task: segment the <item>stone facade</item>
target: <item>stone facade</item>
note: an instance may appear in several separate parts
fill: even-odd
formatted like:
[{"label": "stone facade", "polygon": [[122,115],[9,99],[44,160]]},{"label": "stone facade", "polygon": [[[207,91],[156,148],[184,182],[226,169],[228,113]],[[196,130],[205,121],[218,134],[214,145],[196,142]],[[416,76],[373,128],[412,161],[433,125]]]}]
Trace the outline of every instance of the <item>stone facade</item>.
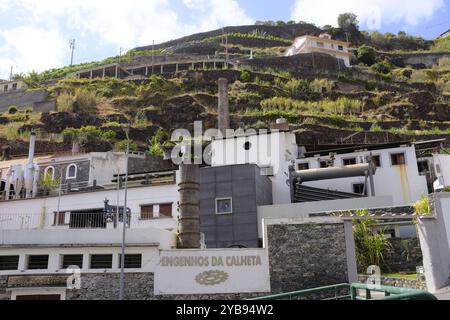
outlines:
[{"label": "stone facade", "polygon": [[305,224],[280,224],[267,226],[269,256],[271,275],[271,287],[273,293],[289,292],[298,290],[348,282],[346,247],[344,224],[340,223],[332,224],[325,224],[307,223]]},{"label": "stone facade", "polygon": [[[385,277],[381,277],[381,285],[397,287],[406,288],[410,288],[422,290],[427,290],[426,282],[418,279],[398,278]],[[362,283],[367,283],[368,277],[369,276],[361,275],[359,277],[359,282]]]},{"label": "stone facade", "polygon": [[384,262],[386,271],[391,272],[416,272],[416,266],[423,266],[423,259],[419,239],[417,238],[406,239],[392,238],[390,241],[392,247],[389,251],[385,256],[385,261]]}]

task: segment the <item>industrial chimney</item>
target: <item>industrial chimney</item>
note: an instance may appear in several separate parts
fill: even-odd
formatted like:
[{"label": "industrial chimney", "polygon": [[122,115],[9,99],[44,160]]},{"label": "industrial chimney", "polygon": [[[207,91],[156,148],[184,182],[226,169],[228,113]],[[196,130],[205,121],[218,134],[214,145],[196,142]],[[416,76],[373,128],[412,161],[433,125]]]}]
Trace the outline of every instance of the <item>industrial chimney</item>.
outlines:
[{"label": "industrial chimney", "polygon": [[179,201],[178,235],[178,248],[183,249],[199,249],[201,237],[200,233],[199,194],[200,190],[199,177],[199,165],[187,164],[182,163],[180,166]]},{"label": "industrial chimney", "polygon": [[36,134],[33,132],[31,132],[30,139],[29,149],[28,162],[25,166],[24,175],[24,181],[26,194],[26,198],[31,198],[33,194],[33,189],[35,177],[35,166],[33,162],[34,160],[35,146],[36,138]]},{"label": "industrial chimney", "polygon": [[222,135],[226,137],[226,130],[230,128],[229,102],[228,95],[228,80],[225,78],[220,78],[218,81],[219,92],[218,105],[218,128]]}]

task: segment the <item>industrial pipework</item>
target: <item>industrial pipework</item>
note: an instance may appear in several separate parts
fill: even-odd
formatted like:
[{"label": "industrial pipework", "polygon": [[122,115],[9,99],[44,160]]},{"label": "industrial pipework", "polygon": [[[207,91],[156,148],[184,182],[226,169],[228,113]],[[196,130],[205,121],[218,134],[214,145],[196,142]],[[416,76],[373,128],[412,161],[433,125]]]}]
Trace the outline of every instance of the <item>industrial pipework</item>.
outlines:
[{"label": "industrial pipework", "polygon": [[376,167],[373,163],[370,156],[368,163],[352,165],[340,167],[332,167],[306,170],[296,171],[293,166],[289,166],[289,177],[291,193],[291,200],[294,201],[295,191],[295,185],[298,183],[323,180],[354,177],[366,177],[366,189],[368,179],[370,183],[371,196],[375,197],[375,189],[373,176],[376,172]]}]

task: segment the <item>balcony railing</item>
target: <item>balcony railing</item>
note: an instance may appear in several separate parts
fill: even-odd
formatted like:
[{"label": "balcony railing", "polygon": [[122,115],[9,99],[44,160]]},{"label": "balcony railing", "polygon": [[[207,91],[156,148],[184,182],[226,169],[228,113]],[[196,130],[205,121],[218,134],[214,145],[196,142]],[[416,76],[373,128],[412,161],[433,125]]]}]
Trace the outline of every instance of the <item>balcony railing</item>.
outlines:
[{"label": "balcony railing", "polygon": [[[113,229],[122,227],[123,215],[120,211],[118,215],[114,213],[106,213],[98,211],[99,212],[71,212],[49,213],[0,213],[0,230],[27,230],[50,229]],[[138,228],[152,225],[159,218],[147,219],[140,213],[127,213],[127,224],[128,228]]]}]

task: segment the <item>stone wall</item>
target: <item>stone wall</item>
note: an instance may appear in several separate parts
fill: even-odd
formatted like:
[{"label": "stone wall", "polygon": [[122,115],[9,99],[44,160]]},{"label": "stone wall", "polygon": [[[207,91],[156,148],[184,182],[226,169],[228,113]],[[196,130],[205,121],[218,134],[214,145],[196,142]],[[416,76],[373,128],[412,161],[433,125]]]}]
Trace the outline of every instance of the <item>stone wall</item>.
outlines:
[{"label": "stone wall", "polygon": [[306,53],[287,57],[268,57],[249,59],[242,62],[241,66],[247,66],[255,70],[261,70],[266,68],[270,68],[294,72],[300,72],[304,75],[313,74],[317,72],[333,74],[337,74],[348,70],[343,62],[330,55],[321,53]]},{"label": "stone wall", "polygon": [[7,283],[8,276],[0,276],[0,301],[3,300],[9,300],[10,294],[10,293],[6,291]]},{"label": "stone wall", "polygon": [[[381,277],[381,285],[405,288],[410,288],[422,290],[427,290],[426,282],[418,279],[401,278]],[[367,283],[368,277],[369,276],[361,275],[359,277],[359,282],[362,283]]]},{"label": "stone wall", "polygon": [[423,260],[422,253],[420,245],[418,238],[403,239],[395,238],[391,238],[390,241],[392,247],[389,251],[385,256],[385,261],[384,262],[386,271],[391,272],[416,272],[416,266],[423,266]]},{"label": "stone wall", "polygon": [[[20,109],[24,109],[28,107],[33,108],[36,103],[44,102],[47,98],[47,92],[44,90],[31,90],[29,91],[24,91],[5,93],[0,95],[0,112],[6,112],[10,106],[16,106]],[[39,112],[54,110],[54,106],[43,104],[45,105],[38,105]],[[50,110],[45,110],[45,108],[50,108]]]},{"label": "stone wall", "polygon": [[348,277],[345,232],[343,223],[329,224],[307,223],[303,224],[279,224],[267,226],[269,255],[272,293],[286,292],[348,282]]}]

